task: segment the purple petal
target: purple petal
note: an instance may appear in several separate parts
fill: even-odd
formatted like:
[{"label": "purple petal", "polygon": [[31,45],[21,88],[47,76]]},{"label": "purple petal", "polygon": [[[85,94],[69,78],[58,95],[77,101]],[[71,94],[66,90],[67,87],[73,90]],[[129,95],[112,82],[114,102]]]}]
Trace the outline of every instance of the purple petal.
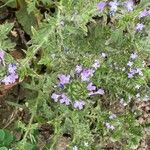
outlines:
[{"label": "purple petal", "polygon": [[97,5],[97,9],[101,11],[103,11],[106,5],[106,2],[99,2]]}]

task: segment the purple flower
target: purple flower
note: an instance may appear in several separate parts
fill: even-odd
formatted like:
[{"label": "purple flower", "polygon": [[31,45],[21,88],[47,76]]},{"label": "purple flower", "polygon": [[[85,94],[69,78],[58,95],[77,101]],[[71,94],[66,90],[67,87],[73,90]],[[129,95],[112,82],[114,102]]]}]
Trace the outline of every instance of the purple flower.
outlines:
[{"label": "purple flower", "polygon": [[137,73],[141,76],[143,76],[143,73],[141,68],[137,68],[136,70],[136,74]]},{"label": "purple flower", "polygon": [[61,104],[64,103],[67,105],[70,105],[70,101],[71,102],[69,98],[64,94],[62,94],[61,97],[60,102]]},{"label": "purple flower", "polygon": [[106,2],[99,2],[97,5],[97,9],[101,11],[103,11],[106,5]]},{"label": "purple flower", "polygon": [[9,75],[4,77],[5,78],[1,81],[6,85],[7,85],[15,83],[18,78],[18,75],[13,73]]},{"label": "purple flower", "polygon": [[51,96],[52,99],[56,102],[58,102],[58,98],[61,96],[55,93],[54,92]]},{"label": "purple flower", "polygon": [[131,67],[133,64],[133,62],[129,61],[127,64],[127,66]]},{"label": "purple flower", "polygon": [[0,62],[4,60],[4,56],[5,54],[3,50],[1,48],[0,51]]},{"label": "purple flower", "polygon": [[79,109],[79,110],[83,109],[83,108],[85,104],[85,102],[83,101],[75,101],[74,105],[73,105],[75,109]]},{"label": "purple flower", "polygon": [[136,54],[135,52],[131,54],[130,58],[134,60],[135,59],[138,57],[137,52]]},{"label": "purple flower", "polygon": [[77,65],[75,69],[75,72],[79,74],[79,72],[80,74],[82,70],[82,66],[81,65]]},{"label": "purple flower", "polygon": [[106,58],[107,54],[106,56],[106,53],[102,53],[101,56],[104,58]]},{"label": "purple flower", "polygon": [[73,148],[73,150],[78,150],[78,147],[75,145]]},{"label": "purple flower", "polygon": [[89,96],[96,95],[104,95],[105,93],[103,89],[99,89],[95,92],[93,92],[93,91],[88,94]]},{"label": "purple flower", "polygon": [[105,93],[103,89],[97,89],[99,90],[94,93],[95,94],[104,95]]},{"label": "purple flower", "polygon": [[145,9],[146,10],[141,11],[139,15],[139,18],[142,18],[147,16],[150,15],[150,11],[149,11]]},{"label": "purple flower", "polygon": [[68,84],[70,81],[70,75],[66,75],[68,76],[61,74],[63,75],[58,75],[59,81],[60,79],[60,84],[63,85]]},{"label": "purple flower", "polygon": [[92,86],[94,85],[91,83],[89,83],[87,87],[88,90],[91,91],[96,90],[96,86]]},{"label": "purple flower", "polygon": [[95,69],[96,69],[100,67],[100,64],[98,60],[95,60],[94,64],[91,66]]},{"label": "purple flower", "polygon": [[128,76],[129,79],[134,77],[134,74],[130,72],[129,71]]},{"label": "purple flower", "polygon": [[8,67],[8,71],[11,75],[11,73],[15,74],[16,72],[17,67],[16,64],[9,64]]},{"label": "purple flower", "polygon": [[109,123],[105,123],[106,127],[109,129],[114,130],[116,128],[114,126]]},{"label": "purple flower", "polygon": [[111,114],[109,117],[109,119],[115,119],[117,116],[115,114]]},{"label": "purple flower", "polygon": [[81,73],[81,80],[84,81],[89,81],[90,79],[91,76],[92,78],[94,71],[93,69],[84,69]]},{"label": "purple flower", "polygon": [[142,31],[145,26],[143,23],[138,23],[136,26],[136,31],[139,31],[137,32]]},{"label": "purple flower", "polygon": [[116,12],[117,10],[118,5],[119,5],[117,1],[118,0],[115,0],[109,3],[110,7],[110,11],[112,12]]},{"label": "purple flower", "polygon": [[132,0],[129,0],[125,2],[125,7],[126,7],[128,11],[133,11],[133,8],[134,4]]}]

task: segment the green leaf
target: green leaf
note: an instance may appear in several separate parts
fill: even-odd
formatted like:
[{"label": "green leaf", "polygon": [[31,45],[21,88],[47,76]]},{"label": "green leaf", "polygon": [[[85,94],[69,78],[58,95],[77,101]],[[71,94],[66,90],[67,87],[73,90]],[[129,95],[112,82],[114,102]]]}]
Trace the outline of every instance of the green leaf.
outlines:
[{"label": "green leaf", "polygon": [[6,147],[0,147],[0,150],[8,150],[8,148]]},{"label": "green leaf", "polygon": [[32,12],[29,14],[28,15],[27,6],[25,2],[23,8],[22,6],[20,10],[16,12],[16,16],[19,22],[23,27],[23,28],[27,34],[32,35],[31,28],[32,26],[35,27],[37,26],[37,21],[35,16],[33,12]]},{"label": "green leaf", "polygon": [[5,134],[4,130],[1,129],[0,132],[0,142],[4,140],[5,136]]}]

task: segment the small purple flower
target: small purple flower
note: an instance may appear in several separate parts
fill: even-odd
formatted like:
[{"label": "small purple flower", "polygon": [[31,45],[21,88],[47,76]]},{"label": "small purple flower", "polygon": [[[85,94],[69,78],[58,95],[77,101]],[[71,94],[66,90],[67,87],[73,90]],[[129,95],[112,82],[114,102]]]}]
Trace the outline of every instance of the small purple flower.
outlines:
[{"label": "small purple flower", "polygon": [[94,85],[91,83],[89,83],[87,87],[87,88],[89,91],[93,91],[96,90],[96,86],[92,86]]},{"label": "small purple flower", "polygon": [[75,69],[75,71],[77,74],[81,73],[82,69],[82,66],[81,65],[77,65]]},{"label": "small purple flower", "polygon": [[81,80],[84,81],[89,81],[90,79],[91,76],[92,78],[94,71],[93,69],[84,69],[81,73]]},{"label": "small purple flower", "polygon": [[73,105],[75,109],[79,109],[79,110],[83,109],[83,108],[85,104],[85,102],[83,101],[75,101],[74,105]]},{"label": "small purple flower", "polygon": [[61,104],[65,103],[66,105],[70,105],[70,101],[71,102],[69,98],[64,94],[62,94],[61,97],[60,102]]},{"label": "small purple flower", "polygon": [[78,150],[78,147],[75,145],[73,148],[73,150]]},{"label": "small purple flower", "polygon": [[116,12],[119,4],[118,4],[117,0],[115,0],[109,3],[110,7],[110,11],[112,12]]},{"label": "small purple flower", "polygon": [[145,26],[143,23],[138,23],[136,26],[136,30],[137,32],[142,31]]},{"label": "small purple flower", "polygon": [[106,53],[102,53],[101,55],[104,59],[105,58],[107,57]]},{"label": "small purple flower", "polygon": [[61,74],[63,75],[58,75],[59,81],[60,79],[60,84],[63,85],[68,84],[70,81],[70,75],[66,75],[68,76]]},{"label": "small purple flower", "polygon": [[143,73],[141,68],[137,68],[136,71],[136,73],[140,75],[141,76],[143,76]]},{"label": "small purple flower", "polygon": [[8,67],[8,71],[11,75],[11,73],[15,74],[16,72],[17,67],[16,64],[9,64]]},{"label": "small purple flower", "polygon": [[127,66],[131,67],[133,64],[133,62],[129,61],[127,64]]},{"label": "small purple flower", "polygon": [[105,93],[103,89],[98,89],[94,94],[104,95]]},{"label": "small purple flower", "polygon": [[106,2],[99,2],[97,5],[97,9],[101,11],[103,11],[106,5]]},{"label": "small purple flower", "polygon": [[128,76],[129,79],[134,77],[134,74],[130,72],[129,71]]},{"label": "small purple flower", "polygon": [[131,54],[130,58],[134,60],[138,57],[137,53],[135,52]]},{"label": "small purple flower", "polygon": [[128,11],[133,11],[133,7],[134,5],[133,0],[129,0],[125,2],[125,7],[126,7]]},{"label": "small purple flower", "polygon": [[15,83],[18,78],[18,75],[13,73],[9,75],[4,77],[5,78],[1,81],[6,85],[7,85]]},{"label": "small purple flower", "polygon": [[54,92],[51,96],[52,99],[56,102],[58,102],[58,98],[61,96],[55,93]]},{"label": "small purple flower", "polygon": [[115,119],[117,116],[115,114],[111,114],[109,117],[109,119]]},{"label": "small purple flower", "polygon": [[150,15],[150,11],[149,11],[145,9],[146,10],[141,11],[139,15],[139,18],[142,18],[147,16]]},{"label": "small purple flower", "polygon": [[114,130],[116,128],[114,126],[109,123],[105,123],[106,127],[109,129]]},{"label": "small purple flower", "polygon": [[100,62],[97,60],[95,60],[94,64],[91,66],[95,69],[96,69],[100,67]]}]

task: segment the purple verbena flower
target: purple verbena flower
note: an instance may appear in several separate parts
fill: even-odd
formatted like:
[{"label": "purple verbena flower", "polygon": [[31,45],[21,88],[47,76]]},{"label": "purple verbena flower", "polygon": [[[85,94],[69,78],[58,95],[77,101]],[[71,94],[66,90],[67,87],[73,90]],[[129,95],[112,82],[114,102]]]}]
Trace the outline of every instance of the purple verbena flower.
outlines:
[{"label": "purple verbena flower", "polygon": [[100,62],[97,60],[95,60],[94,64],[91,66],[95,69],[96,69],[100,67]]},{"label": "purple verbena flower", "polygon": [[127,66],[131,67],[133,64],[133,62],[129,61],[127,64]]},{"label": "purple verbena flower", "polygon": [[109,123],[105,123],[106,127],[109,129],[114,130],[116,128],[114,126]]},{"label": "purple verbena flower", "polygon": [[65,103],[65,105],[70,105],[70,101],[71,102],[69,98],[64,94],[62,94],[61,97],[61,99],[59,100],[61,104]]},{"label": "purple verbena flower", "polygon": [[136,73],[140,75],[141,76],[143,76],[143,73],[141,68],[137,68],[136,71]]},{"label": "purple verbena flower", "polygon": [[62,75],[58,75],[59,81],[61,82],[58,82],[62,85],[68,84],[70,81],[70,75],[66,75],[60,74]]},{"label": "purple verbena flower", "polygon": [[141,11],[139,15],[139,18],[142,18],[147,16],[150,15],[150,11],[149,11],[145,9],[146,10]]},{"label": "purple verbena flower", "polygon": [[91,76],[92,78],[94,71],[93,69],[84,69],[81,73],[81,80],[84,81],[89,81],[90,79]]},{"label": "purple verbena flower", "polygon": [[129,0],[125,2],[125,7],[126,7],[128,11],[133,11],[133,7],[134,5],[133,0]]},{"label": "purple verbena flower", "polygon": [[77,74],[81,73],[82,69],[82,66],[81,65],[77,65],[75,69],[75,71]]},{"label": "purple verbena flower", "polygon": [[137,32],[142,31],[145,26],[143,23],[138,23],[136,26],[136,30]]},{"label": "purple verbena flower", "polygon": [[131,54],[130,58],[134,60],[138,57],[137,53],[135,52]]},{"label": "purple verbena flower", "polygon": [[111,114],[109,117],[109,119],[115,119],[117,116],[115,114]]},{"label": "purple verbena flower", "polygon": [[13,73],[9,75],[4,77],[5,78],[1,81],[6,85],[7,85],[15,83],[18,78],[18,75]]},{"label": "purple verbena flower", "polygon": [[87,87],[87,88],[89,91],[93,91],[96,90],[96,86],[95,86],[91,83],[89,83]]},{"label": "purple verbena flower", "polygon": [[129,71],[128,76],[129,79],[134,77],[134,74],[130,72]]},{"label": "purple verbena flower", "polygon": [[112,12],[116,12],[119,4],[118,4],[117,0],[113,0],[115,1],[109,2],[110,8],[111,13]]},{"label": "purple verbena flower", "polygon": [[17,69],[17,68],[16,64],[9,64],[8,67],[8,72],[11,74],[15,74]]},{"label": "purple verbena flower", "polygon": [[75,109],[79,109],[79,110],[83,109],[83,108],[85,104],[85,102],[83,101],[75,101],[73,106],[74,106]]},{"label": "purple verbena flower", "polygon": [[94,94],[104,95],[105,93],[103,89],[98,89]]},{"label": "purple verbena flower", "polygon": [[56,102],[58,102],[58,98],[61,96],[55,93],[54,92],[51,96],[52,99]]},{"label": "purple verbena flower", "polygon": [[73,148],[73,150],[78,150],[78,147],[75,145]]},{"label": "purple verbena flower", "polygon": [[99,2],[96,6],[98,10],[103,11],[106,5],[106,2]]},{"label": "purple verbena flower", "polygon": [[104,58],[106,58],[107,54],[106,56],[106,53],[102,53],[101,56]]}]

